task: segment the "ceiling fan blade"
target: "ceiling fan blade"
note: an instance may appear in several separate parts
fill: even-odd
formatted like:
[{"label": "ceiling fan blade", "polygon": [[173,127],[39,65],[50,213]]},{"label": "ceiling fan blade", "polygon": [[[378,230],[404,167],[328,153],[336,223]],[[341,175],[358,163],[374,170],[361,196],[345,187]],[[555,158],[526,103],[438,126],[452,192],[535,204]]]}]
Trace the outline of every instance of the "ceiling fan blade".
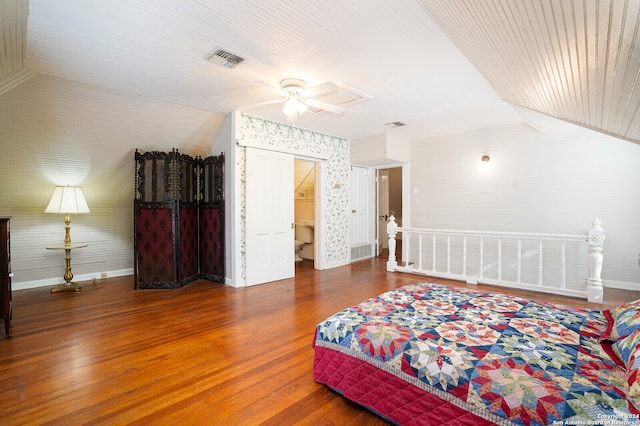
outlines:
[{"label": "ceiling fan blade", "polygon": [[327,82],[313,87],[307,88],[304,92],[304,97],[311,98],[328,93],[336,91],[339,89],[335,83],[331,82]]},{"label": "ceiling fan blade", "polygon": [[331,104],[314,99],[305,99],[304,102],[306,105],[310,107],[327,111],[337,114],[342,114],[345,110],[345,108],[341,106]]}]

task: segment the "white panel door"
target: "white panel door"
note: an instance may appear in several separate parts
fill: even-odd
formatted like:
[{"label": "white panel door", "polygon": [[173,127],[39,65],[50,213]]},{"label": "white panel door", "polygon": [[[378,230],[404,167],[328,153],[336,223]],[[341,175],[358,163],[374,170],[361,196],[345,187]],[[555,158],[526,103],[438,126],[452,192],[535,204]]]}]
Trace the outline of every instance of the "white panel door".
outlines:
[{"label": "white panel door", "polygon": [[369,186],[369,180],[368,169],[354,166],[351,172],[350,199],[351,206],[350,241],[351,246],[361,245],[372,242],[372,238],[371,227],[369,226],[370,220],[370,199],[371,190]]},{"label": "white panel door", "polygon": [[294,237],[293,222],[294,218],[293,175],[293,155],[247,147],[246,154],[246,285],[253,285],[293,277],[295,273],[294,254]]}]

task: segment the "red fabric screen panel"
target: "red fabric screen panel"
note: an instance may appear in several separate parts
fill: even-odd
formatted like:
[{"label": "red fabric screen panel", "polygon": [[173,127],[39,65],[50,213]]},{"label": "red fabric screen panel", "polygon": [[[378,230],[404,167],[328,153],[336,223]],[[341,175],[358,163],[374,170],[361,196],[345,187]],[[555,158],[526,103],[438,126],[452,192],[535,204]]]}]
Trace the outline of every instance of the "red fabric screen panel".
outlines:
[{"label": "red fabric screen panel", "polygon": [[224,252],[223,248],[224,240],[222,233],[223,226],[222,221],[221,208],[206,208],[200,210],[200,267],[201,273],[210,276],[219,277],[221,281],[224,277]]},{"label": "red fabric screen panel", "polygon": [[175,275],[175,260],[172,215],[172,209],[136,209],[135,214],[135,231],[137,254],[137,283],[158,283],[173,282]]},{"label": "red fabric screen panel", "polygon": [[180,240],[179,248],[180,252],[180,274],[179,281],[182,282],[190,278],[195,277],[198,273],[198,211],[196,207],[189,208],[179,208]]}]

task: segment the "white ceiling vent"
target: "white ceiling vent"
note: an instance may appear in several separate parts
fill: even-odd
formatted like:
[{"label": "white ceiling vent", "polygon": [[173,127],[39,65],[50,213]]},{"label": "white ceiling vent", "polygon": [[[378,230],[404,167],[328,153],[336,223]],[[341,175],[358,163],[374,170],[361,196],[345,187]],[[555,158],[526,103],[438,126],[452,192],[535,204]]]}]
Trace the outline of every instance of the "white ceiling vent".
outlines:
[{"label": "white ceiling vent", "polygon": [[398,121],[393,121],[395,122],[391,122],[385,123],[385,126],[391,128],[395,128],[405,126],[405,123]]},{"label": "white ceiling vent", "polygon": [[207,61],[223,66],[227,68],[233,68],[243,62],[244,58],[241,57],[220,48],[216,48],[204,56]]}]

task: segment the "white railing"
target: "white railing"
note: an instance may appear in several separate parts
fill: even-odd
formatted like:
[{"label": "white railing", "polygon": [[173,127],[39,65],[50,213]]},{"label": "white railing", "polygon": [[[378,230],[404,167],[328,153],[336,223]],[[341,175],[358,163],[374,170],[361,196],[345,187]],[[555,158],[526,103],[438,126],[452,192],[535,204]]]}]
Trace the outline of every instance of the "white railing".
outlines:
[{"label": "white railing", "polygon": [[[412,273],[464,281],[471,284],[483,283],[585,298],[592,302],[603,303],[603,289],[601,277],[603,258],[602,252],[605,236],[599,219],[595,218],[588,232],[581,234],[556,234],[470,231],[407,228],[397,227],[394,216],[390,216],[387,228],[389,239],[389,257],[386,270]],[[397,262],[395,254],[399,232],[402,236],[402,262]]]}]

